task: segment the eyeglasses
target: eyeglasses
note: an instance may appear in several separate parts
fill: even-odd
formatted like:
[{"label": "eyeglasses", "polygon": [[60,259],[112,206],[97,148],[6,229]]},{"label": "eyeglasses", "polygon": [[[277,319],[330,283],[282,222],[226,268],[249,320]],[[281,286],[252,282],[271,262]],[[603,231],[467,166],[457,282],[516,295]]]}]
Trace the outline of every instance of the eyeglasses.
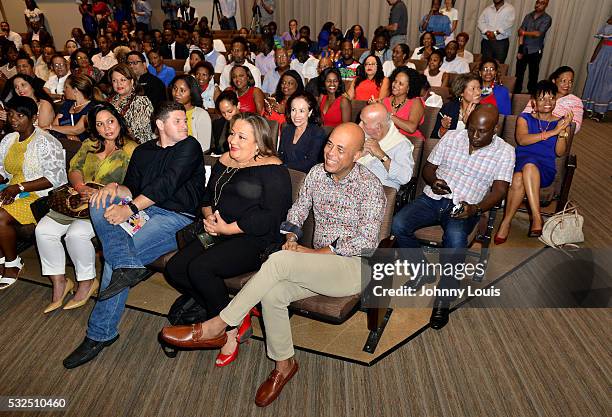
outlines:
[{"label": "eyeglasses", "polygon": [[135,66],[139,64],[145,62],[143,61],[137,60],[139,61],[127,61],[127,64],[131,66]]},{"label": "eyeglasses", "polygon": [[66,64],[64,63],[55,63],[54,62],[53,67],[57,68],[61,68],[66,66]]}]

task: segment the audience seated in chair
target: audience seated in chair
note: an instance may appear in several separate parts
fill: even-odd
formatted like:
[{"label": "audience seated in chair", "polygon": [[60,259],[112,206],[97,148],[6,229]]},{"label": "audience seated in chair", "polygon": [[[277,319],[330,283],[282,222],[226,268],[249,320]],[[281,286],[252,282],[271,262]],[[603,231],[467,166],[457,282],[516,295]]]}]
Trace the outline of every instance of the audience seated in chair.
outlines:
[{"label": "audience seated in chair", "polygon": [[287,122],[281,133],[279,148],[279,156],[283,162],[288,168],[308,173],[312,167],[320,161],[320,156],[327,137],[325,132],[321,127],[320,111],[316,100],[308,93],[301,92],[293,94],[289,99],[287,104],[286,113]]},{"label": "audience seated in chair", "polygon": [[216,112],[222,116],[212,121],[212,127],[211,148],[210,146],[209,154],[220,155],[228,151],[229,151],[228,137],[230,133],[229,123],[234,116],[240,112],[240,104],[237,96],[235,92],[230,90],[226,90],[219,95],[216,100]]},{"label": "audience seated in chair", "polygon": [[510,93],[507,88],[499,83],[498,79],[498,64],[496,60],[492,58],[484,58],[481,62],[479,68],[479,73],[482,80],[482,97],[480,103],[485,104],[489,103],[494,105],[498,108],[500,115],[508,115],[512,113]]},{"label": "audience seated in chair", "polygon": [[304,91],[304,85],[301,76],[294,70],[287,70],[282,75],[277,85],[273,95],[265,100],[266,108],[264,114],[267,119],[277,121],[280,125],[285,123],[286,119],[285,115],[286,111],[286,107],[289,97],[295,94],[302,94]]},{"label": "audience seated in chair", "polygon": [[471,113],[480,102],[482,90],[480,77],[473,74],[463,74],[454,79],[452,86],[452,93],[454,97],[451,101],[443,105],[438,114],[436,122],[431,137],[436,138],[441,138],[450,130],[464,130],[468,119]]},{"label": "audience seated in chair", "polygon": [[265,109],[265,97],[260,88],[256,87],[256,84],[250,69],[246,66],[240,65],[234,65],[230,72],[231,80],[229,90],[235,91],[240,102],[240,108],[241,112],[250,112],[262,115]]},{"label": "audience seated in chair", "polygon": [[[237,341],[227,339],[227,326],[237,326],[255,305],[261,303],[266,333],[267,353],[276,363],[275,369],[259,388],[255,397],[255,404],[261,407],[267,406],[277,398],[284,386],[297,373],[298,365],[295,359],[287,307],[291,302],[320,294],[335,297],[352,295],[361,292],[361,264],[359,256],[364,249],[377,247],[379,230],[384,216],[386,198],[380,181],[367,168],[355,163],[363,153],[364,133],[355,123],[345,123],[334,129],[325,147],[325,163],[317,165],[308,173],[298,198],[280,229],[288,234],[282,250],[272,255],[219,315],[205,322],[189,326],[173,326],[162,329],[161,336],[165,342],[181,347],[198,348],[218,348]],[[302,225],[312,209],[315,215],[314,249],[298,244]]]},{"label": "audience seated in chair", "polygon": [[274,94],[276,90],[280,80],[281,76],[288,70],[290,65],[289,58],[287,52],[285,48],[279,48],[274,51],[274,60],[276,67],[271,71],[264,75],[264,79],[262,83],[262,91],[266,94]]},{"label": "audience seated in chair", "polygon": [[391,60],[383,62],[383,72],[386,78],[390,76],[395,68],[402,66],[406,66],[413,69],[416,69],[415,64],[409,61],[410,59],[410,49],[408,45],[404,43],[399,43],[393,47],[392,52],[392,56]]},{"label": "audience seated in chair", "polygon": [[[571,93],[574,82],[574,70],[567,66],[561,66],[552,73],[548,79],[557,85],[556,105],[553,114],[558,117],[562,117],[571,112],[573,116],[572,120],[576,125],[576,133],[578,133],[581,127],[583,118],[584,107],[581,99],[575,95]],[[533,113],[533,108],[530,101],[523,112],[528,113]]]},{"label": "audience seated in chair", "polygon": [[261,74],[255,65],[247,61],[247,57],[249,52],[247,41],[243,36],[233,38],[231,46],[232,62],[224,67],[220,77],[219,87],[222,92],[231,85],[231,71],[234,66],[246,66],[250,71],[256,87],[261,88]]},{"label": "audience seated in chair", "polygon": [[567,147],[568,130],[573,118],[571,111],[561,118],[553,115],[556,102],[557,89],[555,84],[549,81],[540,81],[536,86],[531,102],[534,113],[523,113],[517,118],[516,135],[516,162],[512,183],[509,189],[504,218],[494,239],[496,244],[501,244],[505,242],[509,233],[512,219],[523,200],[527,196],[532,219],[529,233],[529,237],[538,237],[542,234],[543,223],[540,211],[540,189],[550,186],[556,177],[556,157],[565,154]]},{"label": "audience seated in chair", "polygon": [[[65,276],[66,261],[64,248],[60,238],[65,235],[66,249],[75,268],[75,273],[78,284],[75,296],[65,305],[64,310],[82,307],[99,287],[99,282],[96,278],[96,251],[91,240],[94,236],[94,229],[89,219],[78,219],[51,210],[36,226],[36,240],[42,267],[42,275],[49,276],[53,286],[52,302],[44,309],[44,313],[49,313],[61,307],[66,296],[75,290],[74,282]],[[94,105],[89,115],[89,133],[91,139],[85,140],[77,153],[70,162],[68,178],[71,185],[79,194],[83,202],[87,202],[96,189],[89,187],[87,183],[94,183],[104,185],[113,182],[123,182],[130,158],[137,144],[129,133],[126,122],[113,106],[107,103]]]},{"label": "audience seated in chair", "polygon": [[[280,248],[282,240],[279,227],[291,205],[291,183],[288,171],[276,154],[272,137],[276,132],[271,132],[266,121],[260,116],[247,113],[241,113],[231,121],[230,151],[223,154],[213,168],[202,202],[202,212],[204,219],[204,230],[216,241],[212,247],[205,249],[199,239],[195,239],[172,257],[166,268],[167,280],[181,293],[191,296],[212,317],[217,316],[230,301],[223,279],[258,270],[261,266],[262,254],[271,246]],[[238,353],[238,344],[247,340],[251,333],[249,311],[241,319],[240,329],[232,328],[226,332],[228,341],[217,357],[216,366],[225,366],[234,360]],[[244,189],[253,190],[245,194]]]},{"label": "audience seated in chair", "polygon": [[[467,130],[449,132],[440,141],[433,150],[423,168],[422,175],[427,185],[423,193],[416,200],[399,211],[393,219],[392,233],[396,238],[397,245],[402,248],[419,248],[420,244],[414,233],[420,228],[433,225],[441,225],[444,231],[443,246],[446,250],[440,253],[440,263],[456,265],[465,261],[465,251],[467,244],[467,237],[478,223],[482,213],[489,210],[503,199],[511,182],[514,165],[514,151],[512,147],[495,134],[499,113],[493,105],[480,105],[469,116]],[[450,303],[456,298],[450,291],[447,295],[437,297],[434,301],[434,306],[430,322],[432,328],[439,329],[445,326],[448,321]],[[451,275],[442,273],[438,289],[455,290],[459,288],[461,282]],[[417,288],[432,280],[426,274],[413,278],[412,285]],[[458,214],[452,214],[453,208],[460,205],[462,211]],[[427,261],[422,257],[415,262]]]},{"label": "audience seated in chair", "polygon": [[0,141],[0,184],[4,185],[0,192],[0,290],[5,289],[15,283],[24,265],[16,252],[16,237],[15,226],[37,223],[29,205],[39,198],[47,195],[51,188],[60,186],[66,182],[65,159],[64,152],[58,140],[43,130],[33,125],[38,109],[34,100],[30,97],[16,96],[6,104],[8,122],[13,130]]},{"label": "audience seated in chair", "polygon": [[322,82],[319,86],[319,104],[324,126],[335,127],[342,123],[350,122],[351,118],[351,105],[349,101],[345,96],[344,84],[341,77],[340,71],[336,68],[328,68],[323,71],[319,77]]},{"label": "audience seated in chair", "polygon": [[166,85],[157,77],[148,71],[147,64],[144,55],[140,52],[132,51],[126,55],[126,63],[137,78],[138,85],[143,89],[144,94],[149,100],[154,109],[162,102],[167,100],[166,89]]},{"label": "audience seated in chair", "polygon": [[202,100],[199,87],[194,77],[183,74],[174,78],[170,85],[171,94],[175,102],[184,106],[186,112],[188,129],[188,135],[194,137],[200,144],[203,152],[207,152],[210,147],[211,129],[211,119],[208,112],[202,108]]},{"label": "audience seated in chair", "polygon": [[385,77],[380,59],[374,55],[370,55],[365,59],[364,63],[357,68],[357,75],[348,89],[347,93],[350,100],[374,101],[383,99],[390,95],[390,87],[389,79]]},{"label": "audience seated in chair", "polygon": [[[105,261],[98,300],[89,319],[85,340],[64,360],[64,366],[69,369],[77,367],[95,358],[100,351],[115,342],[119,336],[118,328],[130,288],[150,274],[145,266],[162,255],[177,249],[175,233],[193,221],[204,193],[205,173],[201,147],[195,138],[188,136],[185,111],[182,105],[175,103],[166,103],[158,108],[153,118],[159,134],[159,140],[147,142],[136,149],[130,161],[123,185],[112,182],[93,195],[90,201],[90,211],[91,221],[103,247]],[[133,215],[143,211],[150,217],[132,237],[120,226]],[[128,204],[119,204],[128,200]]]},{"label": "audience seated in chair", "polygon": [[425,139],[418,127],[424,122],[424,106],[420,97],[421,93],[422,81],[420,75],[416,70],[406,67],[398,67],[392,74],[390,78],[391,90],[391,95],[383,99],[382,103],[391,115],[391,119],[402,134],[406,136],[419,138],[423,140]]},{"label": "audience seated in chair", "polygon": [[356,162],[365,166],[376,175],[383,185],[399,190],[401,186],[409,182],[412,177],[414,168],[413,151],[414,146],[396,127],[391,118],[390,114],[382,104],[374,103],[362,108],[360,126],[363,130],[366,138],[364,148],[364,155]]}]

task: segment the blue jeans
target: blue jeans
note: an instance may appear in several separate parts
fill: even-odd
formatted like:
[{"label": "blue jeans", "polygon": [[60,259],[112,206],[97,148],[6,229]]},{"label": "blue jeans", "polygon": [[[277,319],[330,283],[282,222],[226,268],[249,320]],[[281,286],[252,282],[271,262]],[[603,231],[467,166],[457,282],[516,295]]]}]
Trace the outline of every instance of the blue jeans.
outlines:
[{"label": "blue jeans", "polygon": [[[465,261],[465,253],[468,243],[467,238],[479,221],[479,216],[473,216],[466,219],[457,219],[450,217],[451,212],[454,205],[452,200],[444,198],[436,200],[422,194],[410,204],[406,206],[394,216],[392,224],[392,234],[396,239],[397,245],[401,248],[420,248],[421,244],[415,236],[415,231],[428,226],[440,225],[443,229],[443,250],[440,255],[441,264],[450,263],[454,265]],[[458,289],[461,282],[450,275],[442,275],[439,288],[447,288]],[[421,254],[421,260],[426,258]]]},{"label": "blue jeans", "polygon": [[[193,221],[185,215],[152,206],[144,210],[151,218],[132,238],[119,226],[109,224],[103,216],[105,209],[90,207],[90,218],[103,247],[105,262],[101,281],[100,292],[110,285],[113,270],[121,267],[132,268],[141,268],[155,260],[162,255],[177,249],[175,233]],[[113,297],[96,303],[88,322],[87,337],[96,341],[106,341],[115,337],[118,333],[117,329],[127,300],[129,289],[125,290]]]}]

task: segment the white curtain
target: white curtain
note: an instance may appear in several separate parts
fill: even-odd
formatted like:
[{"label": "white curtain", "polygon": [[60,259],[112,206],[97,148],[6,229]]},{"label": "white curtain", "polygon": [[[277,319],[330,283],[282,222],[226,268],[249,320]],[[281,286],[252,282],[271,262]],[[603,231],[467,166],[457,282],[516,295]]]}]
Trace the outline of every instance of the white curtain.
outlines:
[{"label": "white curtain", "polygon": [[[593,35],[612,13],[612,0],[551,0],[546,12],[553,17],[553,23],[547,35],[545,48],[540,70],[540,79],[547,76],[560,65],[569,65],[576,71],[575,94],[581,95],[586,76],[586,68],[596,44]],[[315,40],[323,24],[327,21],[331,21],[344,31],[357,22],[363,27],[370,42],[376,26],[387,25],[390,7],[385,0],[276,0],[275,18],[280,34],[288,29],[288,21],[293,18],[297,19],[299,26],[308,25],[311,29],[311,38]],[[492,0],[457,0],[455,6],[459,13],[458,32],[465,31],[470,35],[469,49],[474,53],[480,53],[480,34],[476,26],[478,17],[484,8],[492,4]],[[418,24],[423,15],[427,14],[431,5],[431,0],[403,0],[407,7],[409,15],[408,43],[411,49],[417,46],[419,37]],[[515,29],[521,22],[525,15],[534,9],[535,0],[511,0],[517,14]],[[253,0],[239,0],[243,19],[243,26],[248,26],[252,15],[251,8]],[[517,35],[511,38],[510,51],[506,62],[511,65],[509,74],[513,74],[516,61]]]}]

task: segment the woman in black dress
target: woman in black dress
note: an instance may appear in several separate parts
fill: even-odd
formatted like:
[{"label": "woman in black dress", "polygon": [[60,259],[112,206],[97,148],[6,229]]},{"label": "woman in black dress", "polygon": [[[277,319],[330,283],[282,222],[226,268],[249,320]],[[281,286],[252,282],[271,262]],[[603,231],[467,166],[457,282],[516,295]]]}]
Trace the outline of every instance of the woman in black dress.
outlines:
[{"label": "woman in black dress", "polygon": [[[205,231],[215,239],[215,245],[205,250],[198,238],[179,251],[168,263],[166,273],[169,282],[182,293],[192,296],[213,318],[229,303],[229,295],[223,279],[258,270],[261,265],[261,255],[270,245],[281,244],[280,224],[285,219],[292,202],[290,177],[287,169],[276,155],[269,126],[263,117],[250,113],[239,113],[232,118],[228,137],[229,151],[224,153],[213,167],[202,204]],[[250,316],[246,316],[241,326],[228,331],[228,341],[217,357],[216,366],[225,366],[236,358],[239,344],[250,337]]]}]

